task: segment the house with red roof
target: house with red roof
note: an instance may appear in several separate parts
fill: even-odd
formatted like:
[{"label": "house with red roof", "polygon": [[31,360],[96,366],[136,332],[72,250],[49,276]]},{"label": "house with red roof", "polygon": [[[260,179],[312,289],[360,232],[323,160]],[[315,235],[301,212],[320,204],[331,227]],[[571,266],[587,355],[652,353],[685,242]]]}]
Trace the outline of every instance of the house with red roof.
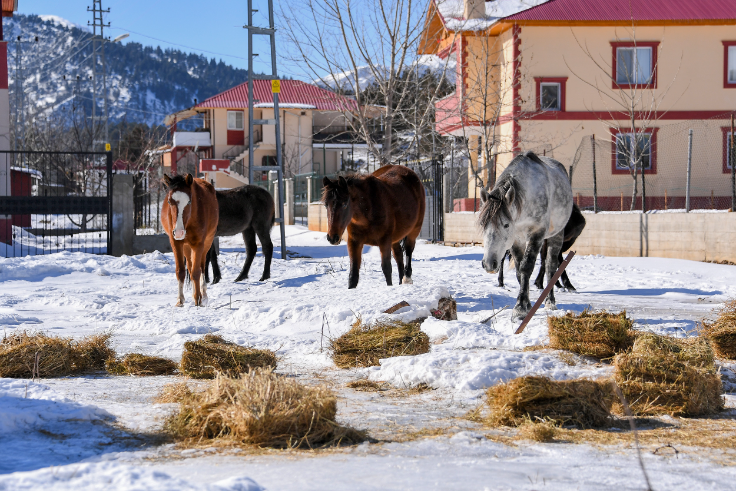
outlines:
[{"label": "house with red roof", "polygon": [[[246,82],[166,117],[165,122],[173,136],[172,147],[163,151],[164,171],[174,173],[191,172],[192,165],[218,188],[231,188],[248,183],[249,144],[248,117],[248,84]],[[279,98],[283,152],[284,170],[286,177],[314,172],[318,174],[330,174],[341,170],[341,165],[355,150],[365,148],[365,143],[353,137],[349,122],[357,108],[355,100],[305,82],[294,80],[282,80]],[[258,165],[272,165],[276,158],[275,127],[271,125],[257,125],[254,129],[254,162]],[[270,80],[254,80],[254,119],[265,120],[274,118],[274,105]],[[195,117],[200,118],[204,125],[196,131],[180,131],[178,127],[182,121]],[[266,179],[267,175],[259,175],[259,179]]]},{"label": "house with red roof", "polygon": [[[693,174],[692,189],[705,197],[730,196],[732,159],[727,149],[733,138],[729,119],[736,106],[736,1],[728,0],[430,0],[418,53],[457,59],[456,92],[436,103],[436,127],[442,134],[466,138],[475,170],[490,186],[514,156],[529,149],[552,156],[570,167],[584,137],[605,141],[606,154],[597,156],[598,195],[604,190],[604,208],[617,209],[631,191],[632,180],[624,153],[633,132],[641,132],[642,172],[667,196],[647,196],[647,200],[685,198],[684,172],[687,150],[687,128],[691,121],[707,122],[696,129],[692,151],[699,164]],[[472,199],[479,181],[471,174],[469,195]],[[483,152],[489,142],[493,152]]]}]

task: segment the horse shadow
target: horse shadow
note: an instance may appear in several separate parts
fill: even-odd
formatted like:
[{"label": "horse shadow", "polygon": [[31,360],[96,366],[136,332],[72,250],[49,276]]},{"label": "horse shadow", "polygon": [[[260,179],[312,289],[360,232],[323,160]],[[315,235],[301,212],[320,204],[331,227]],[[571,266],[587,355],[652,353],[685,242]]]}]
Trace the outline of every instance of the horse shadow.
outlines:
[{"label": "horse shadow", "polygon": [[698,289],[678,288],[640,288],[638,289],[614,290],[592,291],[585,291],[586,294],[615,295],[636,296],[659,296],[668,293],[680,293],[694,295],[712,296],[722,294],[723,292],[717,290],[711,291],[706,291]]},{"label": "horse shadow", "polygon": [[469,253],[467,254],[461,254],[450,256],[433,257],[424,260],[431,261],[438,261],[442,260],[443,261],[460,260],[475,261],[480,262],[483,258],[483,254],[477,253]]}]

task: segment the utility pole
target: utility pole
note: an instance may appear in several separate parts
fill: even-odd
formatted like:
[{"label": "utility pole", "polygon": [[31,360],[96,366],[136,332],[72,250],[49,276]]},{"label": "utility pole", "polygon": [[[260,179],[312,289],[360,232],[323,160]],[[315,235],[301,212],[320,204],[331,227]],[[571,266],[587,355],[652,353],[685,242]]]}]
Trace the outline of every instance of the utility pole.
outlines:
[{"label": "utility pole", "polygon": [[[266,28],[253,26],[253,14],[259,10],[253,9],[253,0],[247,0],[248,14],[248,23],[244,27],[248,32],[248,104],[249,138],[248,142],[249,152],[249,183],[253,184],[254,172],[265,171],[277,171],[277,196],[276,205],[278,209],[278,218],[274,219],[280,225],[281,247],[281,259],[287,259],[285,236],[283,166],[280,126],[279,96],[280,90],[280,81],[277,74],[275,32],[273,5],[273,0],[268,0],[268,12],[269,26]],[[266,165],[256,166],[254,159],[254,125],[275,125],[275,139],[277,158],[277,165]],[[271,80],[271,90],[273,98],[274,119],[264,119],[254,120],[254,79]],[[261,75],[254,74],[253,65],[253,58],[259,54],[253,54],[253,40],[256,35],[269,36],[271,55],[271,74]]]},{"label": "utility pole", "polygon": [[[93,13],[93,22],[87,24],[93,28],[92,78],[92,119],[93,137],[97,134],[96,130],[96,124],[99,119],[104,120],[104,140],[93,140],[93,148],[95,144],[108,144],[108,101],[106,71],[104,27],[110,27],[110,23],[105,24],[103,18],[103,13],[109,13],[111,9],[102,10],[102,0],[93,0],[93,8],[88,7],[87,11]],[[103,99],[103,117],[97,117],[97,103],[98,99]]]}]

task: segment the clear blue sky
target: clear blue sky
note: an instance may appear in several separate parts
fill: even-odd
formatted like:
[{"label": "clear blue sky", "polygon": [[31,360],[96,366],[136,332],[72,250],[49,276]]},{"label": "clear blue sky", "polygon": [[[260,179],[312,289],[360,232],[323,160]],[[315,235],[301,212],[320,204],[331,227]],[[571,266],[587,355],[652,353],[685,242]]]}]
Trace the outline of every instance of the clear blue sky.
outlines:
[{"label": "clear blue sky", "polygon": [[[247,32],[242,27],[247,21],[247,0],[102,0],[103,9],[110,8],[111,12],[106,15],[106,22],[111,22],[111,29],[105,32],[113,38],[125,32],[131,33],[124,43],[133,41],[145,45],[177,48],[187,52],[201,53],[209,58],[214,57],[236,67],[247,68]],[[92,20],[92,13],[86,10],[93,5],[91,0],[19,0],[19,12],[25,14],[56,15],[83,26]],[[267,0],[253,0],[254,8],[260,9],[253,24],[267,26]],[[265,71],[269,68],[258,58],[268,60],[269,52],[265,46],[254,43],[254,51],[260,54],[255,63],[256,71]],[[279,75],[296,75],[289,72],[287,64],[279,62]],[[283,6],[284,0],[274,0],[274,8],[278,10],[280,2]]]}]

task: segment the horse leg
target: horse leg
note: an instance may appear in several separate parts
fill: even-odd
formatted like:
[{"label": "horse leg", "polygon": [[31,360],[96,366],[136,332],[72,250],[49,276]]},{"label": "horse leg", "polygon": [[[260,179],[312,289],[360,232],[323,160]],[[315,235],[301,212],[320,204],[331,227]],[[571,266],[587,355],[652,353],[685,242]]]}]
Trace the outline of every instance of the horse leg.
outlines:
[{"label": "horse leg", "polygon": [[257,246],[255,238],[255,231],[251,228],[249,228],[242,232],[242,234],[246,251],[246,259],[241,271],[234,281],[238,282],[248,278],[249,271],[257,251]]},{"label": "horse leg", "polygon": [[404,270],[403,249],[401,245],[401,242],[397,242],[392,245],[392,249],[394,258],[397,264],[399,275],[400,285],[402,282],[405,274]]},{"label": "horse leg", "polygon": [[[202,296],[201,305],[206,307],[208,304],[207,286],[207,282],[204,274],[202,274],[200,280],[200,284]],[[207,253],[202,253],[200,260],[200,268],[204,269],[206,262],[206,256],[211,251],[207,251]],[[214,247],[211,247],[210,249],[216,257],[216,252],[214,251]]]},{"label": "horse leg", "polygon": [[406,255],[406,259],[405,274],[401,284],[413,284],[412,275],[412,268],[411,263],[413,251],[415,247],[416,243],[416,236],[412,238],[407,236],[404,241],[404,248]]},{"label": "horse leg", "polygon": [[[565,288],[570,291],[576,291],[576,289],[571,282],[567,274],[567,270],[564,270],[561,276],[562,283],[564,287]],[[563,256],[561,252],[558,258],[558,262],[561,264],[563,260]]]},{"label": "horse leg", "polygon": [[511,249],[511,258],[513,259],[515,272],[517,278],[517,282],[521,285],[521,281],[519,265],[520,265],[524,254],[524,249],[514,244]]},{"label": "horse leg", "polygon": [[256,228],[256,232],[262,245],[262,250],[264,257],[264,268],[262,276],[259,281],[265,281],[271,277],[270,269],[272,261],[273,251],[273,244],[270,235],[270,226],[263,228]]},{"label": "horse leg", "polygon": [[530,237],[520,262],[517,262],[517,276],[520,281],[520,288],[516,304],[513,310],[512,319],[523,320],[531,309],[531,304],[529,298],[529,280],[532,273],[543,242],[543,237],[540,233],[539,235]]},{"label": "horse leg", "polygon": [[[219,267],[218,258],[218,252],[215,247],[214,241],[207,255],[207,259],[211,261],[212,265],[213,273],[213,278],[212,285],[217,284],[221,279],[221,271]],[[205,277],[207,274],[207,269],[205,266]]]},{"label": "horse leg", "polygon": [[204,251],[202,245],[196,248],[192,248],[189,256],[190,260],[188,261],[190,269],[189,273],[192,282],[193,290],[193,297],[195,306],[202,306],[202,302],[203,298],[201,286],[202,272],[202,267],[204,256]]},{"label": "horse leg", "polygon": [[[211,260],[211,256],[212,248],[209,248],[211,249],[207,251],[207,253],[205,257],[205,263],[203,272],[204,274],[205,282],[208,283],[210,282],[209,273],[208,274],[209,267]],[[214,271],[214,266],[213,268],[213,273]]]},{"label": "horse leg", "polygon": [[352,289],[357,286],[359,279],[359,273],[361,262],[363,244],[353,240],[349,236],[348,241],[348,250],[350,261],[349,283],[348,288]]},{"label": "horse leg", "polygon": [[172,241],[172,248],[174,255],[176,271],[176,275],[178,282],[178,293],[176,307],[182,307],[184,303],[184,296],[183,292],[187,271],[186,266],[185,255],[183,249],[183,244],[179,241]]},{"label": "horse leg", "polygon": [[390,238],[388,245],[385,243],[379,247],[380,252],[381,256],[381,267],[386,280],[387,286],[392,286],[392,276],[391,255],[391,251]]},{"label": "horse leg", "polygon": [[503,272],[504,268],[504,263],[506,259],[509,255],[509,251],[506,251],[500,263],[498,277],[498,286],[502,288],[504,287],[504,276]]},{"label": "horse leg", "polygon": [[548,250],[548,243],[546,239],[542,246],[540,256],[540,268],[539,272],[535,281],[535,287],[541,290],[544,288],[543,278],[544,280],[546,259]]},{"label": "horse leg", "polygon": [[[547,239],[548,243],[548,249],[546,270],[547,276],[547,284],[549,285],[560,264],[559,262],[560,252],[564,238],[564,231],[561,232]],[[557,310],[553,286],[551,289],[545,303],[545,308],[552,310]]]}]

